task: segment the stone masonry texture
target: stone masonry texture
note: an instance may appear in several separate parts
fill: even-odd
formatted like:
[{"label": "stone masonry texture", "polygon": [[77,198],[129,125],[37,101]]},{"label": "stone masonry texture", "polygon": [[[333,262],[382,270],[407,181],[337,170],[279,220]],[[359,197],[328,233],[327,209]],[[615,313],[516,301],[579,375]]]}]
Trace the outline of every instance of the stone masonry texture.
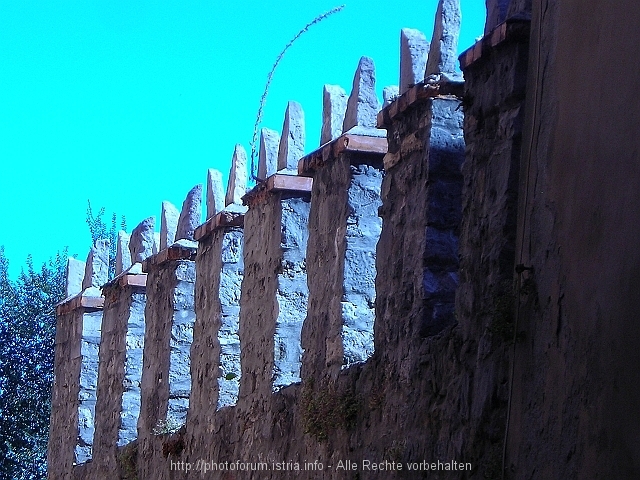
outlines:
[{"label": "stone masonry texture", "polygon": [[366,157],[345,153],[316,171],[314,177],[309,225],[310,236],[307,252],[307,263],[309,283],[309,307],[303,330],[303,340],[304,356],[303,371],[307,376],[321,378],[326,375],[335,377],[345,365],[366,360],[373,352],[373,325],[375,294],[374,288],[376,243],[380,233],[381,223],[378,213],[382,177],[380,156]]},{"label": "stone masonry texture", "polygon": [[149,476],[154,463],[163,460],[161,449],[155,448],[159,440],[154,432],[163,431],[173,425],[184,423],[190,388],[190,370],[189,355],[193,333],[195,266],[192,260],[169,260],[159,264],[150,261],[144,265],[147,270],[147,302],[145,312],[145,338],[141,387],[140,415],[138,422],[138,460],[141,476]]},{"label": "stone masonry texture", "polygon": [[140,388],[142,361],[142,345],[144,341],[144,312],[145,300],[144,287],[120,286],[117,281],[105,285],[105,305],[99,357],[98,380],[96,410],[96,429],[94,447],[95,456],[90,469],[97,477],[109,475],[116,467],[116,458],[117,446],[128,443],[137,437],[137,424],[140,399]]},{"label": "stone masonry texture", "polygon": [[92,458],[92,447],[94,440],[97,379],[98,365],[98,351],[101,340],[102,311],[89,313],[85,312],[82,317],[82,326],[81,347],[82,363],[80,371],[78,418],[78,439],[76,447],[76,463],[83,463]]},{"label": "stone masonry texture", "polygon": [[[83,358],[83,352],[88,353],[89,347],[95,345],[95,331],[100,328],[102,311],[86,312],[81,308],[58,317],[55,344],[54,378],[52,392],[52,412],[50,422],[49,444],[47,456],[50,478],[71,479],[73,466],[77,462],[85,461],[91,457],[91,445],[93,441],[93,413],[90,403],[95,401],[95,391],[91,392],[91,386],[95,387],[95,378],[86,370],[91,367],[97,372],[94,358]],[[79,423],[79,408],[83,410],[82,426]],[[90,338],[90,329],[93,334]],[[82,365],[87,360],[86,366]],[[81,439],[81,444],[76,443]],[[83,401],[81,406],[81,396]]]},{"label": "stone masonry texture", "polygon": [[[306,258],[309,295],[300,380],[272,392],[279,279],[285,270],[283,248],[297,232],[282,230],[284,192],[257,190],[245,219],[244,276],[241,289],[240,330],[242,373],[237,404],[218,408],[219,353],[200,344],[199,371],[211,365],[211,376],[192,375],[211,385],[210,409],[187,414],[187,427],[174,433],[144,436],[117,451],[118,467],[105,476],[94,475],[90,462],[71,468],[77,431],[81,331],[77,314],[60,311],[56,358],[51,437],[49,456],[51,478],[106,479],[354,479],[640,478],[637,426],[640,401],[639,347],[640,223],[639,161],[637,77],[629,74],[638,40],[639,9],[629,0],[612,9],[605,0],[557,2],[546,0],[533,4],[531,30],[526,16],[529,0],[512,0],[507,11],[508,21],[463,56],[464,89],[433,76],[428,86],[416,85],[378,116],[387,131],[388,146],[378,212],[383,226],[376,247],[374,353],[364,362],[342,368],[340,349],[326,350],[340,334],[347,263],[340,265],[348,246],[349,191],[365,162],[308,158],[314,174]],[[211,231],[201,246],[219,245],[204,264],[217,271],[198,273],[198,281],[220,283],[222,236]],[[469,463],[470,471],[411,471],[408,465],[452,461]],[[365,460],[402,465],[402,470],[380,472],[364,468]],[[212,310],[216,303],[201,296],[221,291],[202,284],[194,298]],[[214,343],[219,326],[208,326],[195,336]],[[153,308],[171,310],[170,296],[164,295]],[[215,463],[228,471],[193,472]],[[310,472],[315,460],[323,466]]]},{"label": "stone masonry texture", "polygon": [[[306,312],[307,295],[305,254],[307,238],[307,226],[309,206],[308,199],[284,198],[282,193],[269,194],[268,200],[249,209],[245,217],[245,243],[244,256],[245,274],[242,285],[240,316],[240,339],[242,372],[240,380],[239,403],[253,404],[262,402],[270,396],[271,390],[299,380],[301,355],[300,338],[302,325]],[[253,235],[247,235],[251,228]]]},{"label": "stone masonry texture", "polygon": [[215,414],[220,408],[233,405],[237,402],[238,388],[240,376],[240,349],[238,333],[239,306],[241,283],[243,275],[243,232],[241,228],[230,227],[219,229],[200,240],[196,262],[196,299],[195,310],[196,314],[191,351],[191,376],[192,382],[187,419],[187,437],[192,446],[205,445],[211,437]]},{"label": "stone masonry texture", "polygon": [[308,295],[306,264],[306,256],[308,235],[309,199],[290,198],[281,200],[281,267],[278,273],[278,289],[276,294],[278,313],[275,325],[274,340],[274,353],[273,390],[300,381],[300,369],[302,356],[301,341],[301,330],[306,314]]}]

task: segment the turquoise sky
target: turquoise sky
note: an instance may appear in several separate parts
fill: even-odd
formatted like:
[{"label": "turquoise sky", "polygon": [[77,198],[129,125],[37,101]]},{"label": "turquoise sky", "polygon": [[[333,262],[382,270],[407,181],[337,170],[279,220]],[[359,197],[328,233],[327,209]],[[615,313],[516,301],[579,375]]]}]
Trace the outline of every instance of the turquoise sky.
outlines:
[{"label": "turquoise sky", "polygon": [[[227,176],[235,143],[242,143],[249,152],[256,114],[268,72],[282,48],[309,20],[341,3],[321,0],[267,2],[199,0],[181,2],[149,1],[24,0],[0,2],[0,240],[11,263],[11,275],[16,276],[30,252],[38,266],[64,246],[84,260],[91,242],[85,222],[87,198],[95,208],[126,215],[129,231],[146,216],[156,215],[158,230],[161,201],[168,200],[180,208],[185,195],[194,184],[206,182],[206,168],[217,168]],[[287,100],[300,101],[306,114],[308,153],[318,146],[321,122],[322,88],[324,83],[339,84],[349,92],[359,58],[365,54],[375,60],[379,98],[384,86],[398,84],[400,28],[418,28],[430,39],[437,0],[407,3],[372,0],[348,0],[343,11],[314,26],[295,43],[277,69],[269,94],[262,126],[281,130]],[[463,17],[460,52],[470,46],[483,31],[485,11],[483,0],[461,0]]]}]

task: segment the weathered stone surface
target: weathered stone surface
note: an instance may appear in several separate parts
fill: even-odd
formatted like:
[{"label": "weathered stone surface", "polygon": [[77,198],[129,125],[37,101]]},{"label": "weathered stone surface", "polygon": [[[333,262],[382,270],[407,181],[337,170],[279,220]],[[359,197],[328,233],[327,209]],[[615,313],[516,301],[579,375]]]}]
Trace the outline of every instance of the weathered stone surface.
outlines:
[{"label": "weathered stone surface", "polygon": [[240,292],[243,275],[243,229],[235,227],[219,229],[200,240],[196,260],[195,308],[196,316],[193,331],[193,341],[191,349],[191,369],[192,381],[187,424],[187,433],[194,442],[204,444],[209,441],[211,429],[218,409],[236,404],[240,377],[240,346],[238,331]]},{"label": "weathered stone surface", "polygon": [[259,405],[268,400],[273,390],[299,379],[301,347],[300,342],[300,330],[305,317],[307,292],[305,259],[309,202],[308,198],[283,198],[283,192],[273,192],[266,202],[251,207],[245,216],[244,269],[252,274],[243,277],[242,287],[239,334],[242,358],[242,374],[240,380],[238,406]]},{"label": "weathered stone surface", "polygon": [[222,173],[215,169],[208,169],[207,182],[206,204],[207,206],[207,219],[211,218],[224,209],[225,205],[225,194],[223,186]]},{"label": "weathered stone surface", "polygon": [[258,179],[263,180],[276,173],[278,169],[278,152],[280,140],[280,136],[278,132],[274,130],[266,128],[262,128],[260,132],[260,138],[258,162]]},{"label": "weathered stone surface", "polygon": [[380,109],[380,104],[377,97],[375,89],[375,66],[373,60],[368,57],[361,57],[358,67],[355,74],[351,93],[348,100],[342,131],[345,132],[355,126],[376,127],[377,123],[377,114]]},{"label": "weathered stone surface", "polygon": [[60,316],[57,320],[55,344],[56,348],[54,364],[49,439],[47,455],[49,478],[72,478],[73,464],[85,462],[92,457],[92,446],[94,438],[94,408],[96,399],[97,357],[102,315],[102,311],[84,312],[81,308]]},{"label": "weathered stone surface", "polygon": [[180,240],[184,239],[194,241],[194,231],[202,222],[202,198],[203,186],[202,184],[198,184],[189,191],[183,203],[177,226],[175,240]]},{"label": "weathered stone surface", "polygon": [[[149,474],[149,470],[154,462],[161,462],[163,452],[154,450],[156,440],[153,431],[160,424],[184,424],[188,405],[191,380],[189,354],[193,336],[193,324],[195,319],[194,300],[195,264],[189,260],[170,260],[162,263],[150,265],[147,275],[147,284],[154,287],[147,289],[147,301],[145,311],[145,336],[141,385],[140,414],[138,424],[138,447],[140,464],[142,468],[139,472],[140,478],[168,478]],[[152,458],[151,462],[143,462],[141,457]]]},{"label": "weathered stone surface", "polygon": [[96,241],[89,253],[85,267],[85,272],[82,284],[83,289],[91,287],[100,287],[108,281],[109,257],[109,245],[110,243],[108,239],[101,239]]},{"label": "weathered stone surface", "polygon": [[66,269],[66,297],[70,297],[76,295],[82,291],[83,285],[82,287],[86,267],[85,263],[72,257],[68,257]]},{"label": "weathered stone surface", "polygon": [[115,274],[118,275],[129,268],[131,265],[131,254],[129,249],[129,245],[130,237],[125,231],[119,231],[118,233],[116,249],[116,259]]},{"label": "weathered stone surface", "polygon": [[126,326],[125,349],[125,362],[124,387],[122,395],[122,404],[120,417],[121,421],[118,431],[118,446],[126,445],[137,438],[137,426],[140,409],[141,395],[140,391],[143,361],[142,362],[145,330],[145,316],[146,296],[141,289],[133,289]]},{"label": "weathered stone surface", "polygon": [[80,371],[78,417],[78,437],[75,451],[77,463],[83,463],[92,458],[92,446],[94,442],[96,393],[98,372],[98,351],[101,335],[102,311],[84,313],[82,317],[82,328],[81,347],[82,363]]},{"label": "weathered stone surface", "polygon": [[[140,404],[140,387],[142,368],[142,353],[144,341],[144,313],[146,298],[144,287],[134,286],[121,286],[117,281],[104,286],[105,297],[103,325],[100,343],[97,394],[95,413],[96,419],[92,478],[109,478],[117,468],[117,448],[137,438],[137,426]],[[139,264],[135,264],[130,271],[138,270]]]},{"label": "weathered stone surface", "polygon": [[241,283],[244,276],[243,249],[243,241],[244,235],[242,229],[235,228],[231,229],[225,229],[222,241],[220,281],[219,295],[221,311],[220,326],[218,333],[218,338],[220,346],[220,367],[218,408],[233,405],[237,402],[239,383],[241,372],[240,360],[239,319]]},{"label": "weathered stone surface", "polygon": [[[352,165],[352,154],[346,153],[315,171],[311,204],[307,258],[309,294],[309,306],[302,334],[304,352],[302,377],[318,379],[325,377],[336,378],[344,367],[365,361],[373,352],[373,332],[376,270],[375,266],[376,244],[380,234],[381,220],[377,212],[380,205],[380,187],[382,180],[382,164],[380,156],[358,156],[362,164]],[[367,165],[366,160],[376,166]]]},{"label": "weathered stone surface", "polygon": [[350,168],[351,177],[348,193],[347,209],[349,214],[346,220],[346,239],[343,278],[342,317],[343,321],[342,334],[343,354],[342,365],[346,366],[365,361],[372,355],[374,350],[373,333],[375,296],[376,258],[376,246],[381,232],[382,222],[378,214],[378,209],[381,205],[380,190],[383,176],[381,166],[357,165]]},{"label": "weathered stone surface", "polygon": [[281,201],[281,236],[282,266],[278,275],[278,288],[276,295],[278,313],[275,323],[273,376],[273,391],[299,381],[302,356],[301,339],[301,332],[306,313],[308,294],[306,263],[306,255],[308,235],[308,223],[310,203],[307,199],[293,198]]},{"label": "weathered stone surface", "polygon": [[236,144],[233,155],[225,201],[226,205],[235,204],[242,205],[242,198],[246,192],[248,176],[247,163],[247,155],[245,149],[240,144]]},{"label": "weathered stone surface", "polygon": [[487,14],[484,32],[486,34],[490,32],[498,25],[506,20],[509,7],[513,0],[485,0]]},{"label": "weathered stone surface", "polygon": [[461,20],[460,0],[440,0],[437,9],[432,40],[430,46],[425,74],[425,79],[431,75],[447,74],[455,76],[458,56],[457,51]]},{"label": "weathered stone surface", "polygon": [[424,34],[419,30],[408,28],[401,29],[400,44],[400,81],[399,90],[400,94],[404,93],[412,86],[423,81],[427,63],[427,58],[430,46]]},{"label": "weathered stone surface", "polygon": [[180,218],[180,212],[171,202],[163,201],[162,203],[160,237],[160,251],[165,249],[175,242],[179,218]]},{"label": "weathered stone surface", "polygon": [[337,85],[327,85],[323,86],[323,102],[322,125],[320,144],[322,145],[339,137],[342,133],[345,114],[347,106],[348,96],[343,88]]},{"label": "weathered stone surface", "polygon": [[153,237],[154,242],[153,245],[153,253],[154,255],[158,253],[161,249],[160,250],[161,237],[160,232],[154,232]]},{"label": "weathered stone surface", "polygon": [[286,109],[284,122],[278,150],[278,170],[285,170],[297,173],[297,166],[298,160],[304,156],[305,142],[306,136],[304,114],[302,107],[298,102],[293,101],[289,101]]},{"label": "weathered stone surface", "polygon": [[154,254],[155,245],[156,243],[154,234],[155,222],[155,217],[149,217],[138,224],[131,233],[129,244],[129,248],[131,255],[131,259],[132,263],[140,263],[150,256]]},{"label": "weathered stone surface", "polygon": [[399,94],[399,87],[395,85],[390,86],[383,87],[383,108],[389,105],[398,98]]}]

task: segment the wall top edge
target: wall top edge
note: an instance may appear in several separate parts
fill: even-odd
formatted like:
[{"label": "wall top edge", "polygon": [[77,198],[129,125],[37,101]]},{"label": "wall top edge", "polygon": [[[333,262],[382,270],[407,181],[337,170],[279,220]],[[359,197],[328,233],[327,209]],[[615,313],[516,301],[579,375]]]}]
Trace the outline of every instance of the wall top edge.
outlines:
[{"label": "wall top edge", "polygon": [[313,182],[312,178],[290,174],[286,174],[276,173],[257,185],[243,196],[243,203],[251,208],[253,206],[265,202],[272,193],[283,192],[291,196],[306,196],[310,194]]},{"label": "wall top edge", "polygon": [[197,249],[196,247],[192,247],[179,244],[173,244],[165,249],[149,257],[142,262],[142,271],[147,273],[152,266],[158,266],[171,261],[184,260],[195,260]]},{"label": "wall top edge", "polygon": [[85,295],[84,291],[75,296],[64,300],[56,306],[56,314],[59,316],[69,313],[76,310],[83,309],[86,311],[95,311],[103,309],[104,305],[104,297],[102,296]]},{"label": "wall top edge", "polygon": [[210,218],[204,223],[196,228],[194,235],[195,241],[199,241],[218,229],[230,227],[238,227],[243,228],[244,224],[244,213],[223,210]]},{"label": "wall top edge", "polygon": [[501,45],[512,42],[528,41],[530,29],[530,15],[526,14],[519,14],[508,19],[494,28],[493,30],[485,35],[472,46],[466,50],[459,56],[460,66],[463,71],[479,60],[487,55],[489,51]]},{"label": "wall top edge", "polygon": [[382,136],[379,134],[385,130],[375,129],[371,129],[371,135],[350,133],[348,132],[333,140],[323,145],[313,152],[300,159],[298,163],[298,176],[312,176],[315,170],[334,160],[342,153],[348,153],[367,154],[375,157],[379,156],[382,157],[387,153],[388,145],[386,133]]},{"label": "wall top edge", "polygon": [[393,102],[378,113],[377,120],[379,128],[386,128],[390,126],[392,121],[402,116],[405,112],[430,99],[438,97],[453,97],[462,98],[464,93],[464,82],[459,80],[454,80],[444,78],[435,82],[421,82],[410,87],[405,93],[400,96]]}]

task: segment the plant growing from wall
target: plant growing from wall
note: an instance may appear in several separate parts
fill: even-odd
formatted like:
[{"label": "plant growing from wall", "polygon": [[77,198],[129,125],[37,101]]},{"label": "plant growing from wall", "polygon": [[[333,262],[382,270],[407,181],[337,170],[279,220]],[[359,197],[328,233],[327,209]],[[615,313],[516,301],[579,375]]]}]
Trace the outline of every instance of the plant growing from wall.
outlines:
[{"label": "plant growing from wall", "polygon": [[348,430],[355,426],[358,414],[362,406],[362,400],[351,390],[339,390],[337,385],[333,382],[327,381],[318,385],[311,379],[304,382],[301,398],[302,417],[305,433],[314,437],[319,441],[326,441],[331,433],[339,429]]},{"label": "plant growing from wall", "polygon": [[273,77],[276,69],[286,52],[301,35],[308,31],[310,27],[320,22],[330,16],[342,10],[346,6],[343,4],[317,16],[300,30],[287,44],[276,59],[267,77],[264,91],[260,100],[259,108],[257,114],[252,137],[251,146],[251,178],[255,181],[259,181],[256,175],[255,165],[256,147],[259,127],[262,120],[263,111],[266,104],[266,100]]},{"label": "plant growing from wall", "polygon": [[64,296],[65,272],[67,253],[64,249],[39,269],[34,268],[32,257],[27,258],[26,267],[15,282],[8,278],[8,261],[4,254],[4,249],[0,245],[0,479],[46,479],[46,458],[51,400],[51,385],[53,378],[54,341],[56,321],[55,306]]},{"label": "plant growing from wall", "polygon": [[108,279],[114,278],[115,274],[117,239],[118,230],[126,230],[126,218],[122,214],[118,229],[117,215],[113,211],[109,228],[102,217],[105,213],[105,207],[101,208],[96,215],[94,215],[89,199],[88,201],[86,221],[89,228],[93,244],[96,240],[107,239],[110,241],[109,252],[109,270]]}]

